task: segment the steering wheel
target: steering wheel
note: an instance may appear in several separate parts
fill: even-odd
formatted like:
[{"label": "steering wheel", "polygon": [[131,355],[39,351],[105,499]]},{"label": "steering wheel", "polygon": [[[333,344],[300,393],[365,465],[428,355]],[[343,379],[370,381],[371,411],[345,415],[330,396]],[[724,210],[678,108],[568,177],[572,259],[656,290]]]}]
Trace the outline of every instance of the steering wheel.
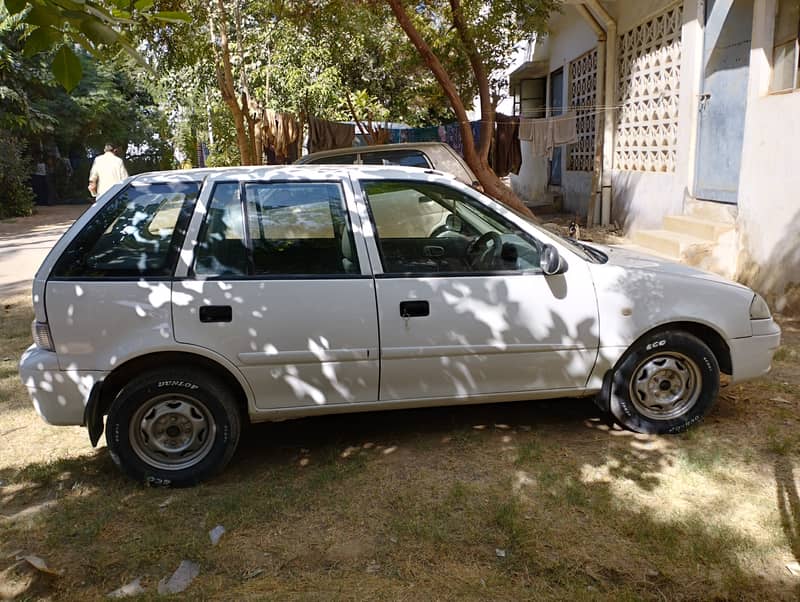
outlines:
[{"label": "steering wheel", "polygon": [[500,255],[502,248],[502,240],[500,234],[494,231],[488,231],[479,237],[470,244],[466,251],[467,261],[473,269],[480,267],[490,269]]}]

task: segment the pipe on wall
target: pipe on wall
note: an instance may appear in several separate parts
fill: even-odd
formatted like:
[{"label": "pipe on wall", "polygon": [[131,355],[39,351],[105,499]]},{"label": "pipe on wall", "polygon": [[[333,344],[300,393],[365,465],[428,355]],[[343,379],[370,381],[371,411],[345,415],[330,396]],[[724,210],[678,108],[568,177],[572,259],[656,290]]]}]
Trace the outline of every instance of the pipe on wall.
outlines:
[{"label": "pipe on wall", "polygon": [[610,224],[611,210],[611,172],[613,168],[615,124],[614,107],[616,100],[615,92],[617,51],[617,22],[600,3],[599,0],[585,0],[583,5],[604,29],[606,38],[605,50],[604,95],[606,107],[604,111],[603,122],[603,160],[601,206],[601,224],[606,225]]},{"label": "pipe on wall", "polygon": [[[595,114],[595,127],[594,156],[590,198],[587,213],[587,226],[591,227],[599,222],[601,218],[602,193],[603,155],[603,137],[597,134],[604,128],[604,112]],[[597,69],[598,77],[605,77],[606,39],[606,34],[604,29],[584,5],[580,4],[574,7],[596,34],[598,43],[597,51],[598,55],[597,62]],[[595,106],[603,107],[604,100],[605,86],[598,81],[596,88]]]}]

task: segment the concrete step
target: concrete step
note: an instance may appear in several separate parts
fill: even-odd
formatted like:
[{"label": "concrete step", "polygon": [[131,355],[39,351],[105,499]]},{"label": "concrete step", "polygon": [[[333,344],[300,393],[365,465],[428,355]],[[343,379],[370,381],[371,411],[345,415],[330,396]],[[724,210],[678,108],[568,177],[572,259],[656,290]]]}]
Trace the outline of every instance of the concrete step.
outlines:
[{"label": "concrete step", "polygon": [[661,255],[679,260],[683,259],[685,254],[697,247],[706,247],[710,248],[713,244],[712,242],[692,235],[670,230],[640,230],[633,233],[632,242],[637,245],[656,252]]},{"label": "concrete step", "polygon": [[664,229],[670,231],[690,235],[703,240],[714,242],[718,241],[721,235],[734,229],[734,224],[687,215],[672,215],[664,217],[663,222]]}]

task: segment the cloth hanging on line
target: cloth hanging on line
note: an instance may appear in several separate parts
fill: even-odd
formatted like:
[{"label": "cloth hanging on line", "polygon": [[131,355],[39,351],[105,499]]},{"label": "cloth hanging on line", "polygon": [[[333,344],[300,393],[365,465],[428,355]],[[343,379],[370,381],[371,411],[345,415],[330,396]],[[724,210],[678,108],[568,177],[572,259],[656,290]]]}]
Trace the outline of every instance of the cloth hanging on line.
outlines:
[{"label": "cloth hanging on line", "polygon": [[506,176],[510,173],[518,174],[521,164],[521,153],[519,133],[519,118],[497,113],[495,117],[496,125],[494,139],[493,168],[497,176],[502,177]]},{"label": "cloth hanging on line", "polygon": [[553,145],[557,146],[576,143],[578,139],[577,134],[577,118],[574,111],[570,111],[563,115],[551,118],[553,122]]},{"label": "cloth hanging on line", "polygon": [[351,124],[338,123],[311,117],[309,119],[309,152],[314,152],[348,147],[352,146],[355,138],[355,126]]},{"label": "cloth hanging on line", "polygon": [[519,138],[531,142],[531,152],[534,157],[547,157],[552,159],[553,147],[577,142],[577,118],[574,112],[570,112],[561,116],[535,119],[522,119],[520,123]]}]

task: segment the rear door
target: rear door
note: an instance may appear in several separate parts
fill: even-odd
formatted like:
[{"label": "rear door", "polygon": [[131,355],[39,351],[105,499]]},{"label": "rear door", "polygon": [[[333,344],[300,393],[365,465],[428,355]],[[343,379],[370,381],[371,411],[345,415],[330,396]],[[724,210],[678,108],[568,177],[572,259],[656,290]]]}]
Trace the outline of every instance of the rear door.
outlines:
[{"label": "rear door", "polygon": [[257,409],[270,409],[329,404],[375,401],[378,395],[378,337],[374,286],[363,241],[358,234],[358,216],[353,212],[350,185],[335,179],[281,181],[263,172],[264,178],[225,179],[221,176],[206,185],[192,228],[198,233],[196,250],[188,243],[183,251],[191,263],[174,283],[172,301],[176,340],[212,349],[239,367],[253,388]]},{"label": "rear door", "polygon": [[439,181],[372,179],[359,182],[375,234],[366,238],[375,269],[381,342],[381,401],[419,398],[440,399],[584,388],[594,363],[598,344],[598,310],[592,281],[587,265],[574,257],[566,273],[547,277],[538,269],[542,244],[515,224],[509,214],[486,206],[465,190]]}]

